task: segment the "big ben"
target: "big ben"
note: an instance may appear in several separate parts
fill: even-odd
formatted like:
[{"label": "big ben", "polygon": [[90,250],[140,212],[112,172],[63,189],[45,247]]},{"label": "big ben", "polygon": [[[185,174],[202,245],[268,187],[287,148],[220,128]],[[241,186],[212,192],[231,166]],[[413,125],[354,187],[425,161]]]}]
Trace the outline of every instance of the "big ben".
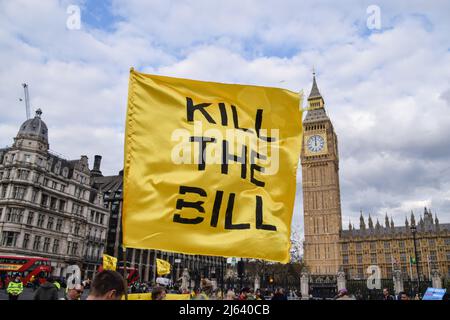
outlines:
[{"label": "big ben", "polygon": [[337,137],[332,124],[324,108],[324,100],[319,91],[314,73],[312,88],[308,100],[308,109],[306,117],[303,121],[304,133],[301,156],[305,239],[304,246],[304,261],[311,274],[334,275],[338,272],[340,261],[339,241],[342,228],[339,180],[339,163]]}]

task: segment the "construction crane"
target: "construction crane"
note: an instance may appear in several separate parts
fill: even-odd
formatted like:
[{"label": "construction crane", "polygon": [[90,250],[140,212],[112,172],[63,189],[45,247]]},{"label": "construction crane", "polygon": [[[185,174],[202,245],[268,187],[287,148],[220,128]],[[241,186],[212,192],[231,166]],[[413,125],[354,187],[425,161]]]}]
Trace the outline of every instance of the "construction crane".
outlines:
[{"label": "construction crane", "polygon": [[[31,116],[30,111],[30,102],[28,89],[28,85],[25,83],[22,84],[22,85],[24,89],[25,98],[26,114],[27,120],[30,119]],[[20,100],[22,100],[21,98]]]}]

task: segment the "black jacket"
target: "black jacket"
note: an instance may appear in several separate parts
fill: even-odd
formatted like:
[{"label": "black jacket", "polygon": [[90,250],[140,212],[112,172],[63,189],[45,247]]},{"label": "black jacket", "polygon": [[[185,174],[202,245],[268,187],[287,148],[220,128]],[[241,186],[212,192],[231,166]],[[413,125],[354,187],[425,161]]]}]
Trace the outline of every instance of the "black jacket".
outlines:
[{"label": "black jacket", "polygon": [[33,299],[36,300],[58,300],[58,291],[56,287],[53,283],[47,282],[46,282],[41,285],[40,286],[36,291]]}]

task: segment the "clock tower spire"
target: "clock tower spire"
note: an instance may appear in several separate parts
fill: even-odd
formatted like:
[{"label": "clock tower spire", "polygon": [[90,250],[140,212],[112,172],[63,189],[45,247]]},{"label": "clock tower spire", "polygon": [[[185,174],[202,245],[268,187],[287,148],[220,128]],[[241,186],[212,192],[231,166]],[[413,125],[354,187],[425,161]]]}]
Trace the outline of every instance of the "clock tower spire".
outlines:
[{"label": "clock tower spire", "polygon": [[330,119],[327,114],[324,107],[325,103],[317,84],[315,73],[313,71],[313,82],[311,91],[308,98],[308,111],[303,121],[304,131],[304,138],[301,155],[305,241],[304,246],[304,261],[312,274],[325,274],[334,275],[338,272],[340,264],[340,249],[338,244],[342,228],[339,179],[339,163],[337,137]]}]

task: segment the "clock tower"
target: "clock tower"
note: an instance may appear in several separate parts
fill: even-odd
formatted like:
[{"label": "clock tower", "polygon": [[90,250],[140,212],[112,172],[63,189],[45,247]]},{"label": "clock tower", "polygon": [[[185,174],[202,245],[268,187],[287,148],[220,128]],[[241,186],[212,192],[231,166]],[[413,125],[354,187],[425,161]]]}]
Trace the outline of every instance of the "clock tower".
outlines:
[{"label": "clock tower", "polygon": [[304,240],[304,261],[311,274],[336,275],[340,264],[340,248],[338,244],[342,228],[339,179],[339,163],[337,137],[332,124],[324,108],[324,100],[319,91],[314,72],[312,89],[308,98],[308,111],[303,123],[304,135],[301,154],[302,176],[305,242]]}]

